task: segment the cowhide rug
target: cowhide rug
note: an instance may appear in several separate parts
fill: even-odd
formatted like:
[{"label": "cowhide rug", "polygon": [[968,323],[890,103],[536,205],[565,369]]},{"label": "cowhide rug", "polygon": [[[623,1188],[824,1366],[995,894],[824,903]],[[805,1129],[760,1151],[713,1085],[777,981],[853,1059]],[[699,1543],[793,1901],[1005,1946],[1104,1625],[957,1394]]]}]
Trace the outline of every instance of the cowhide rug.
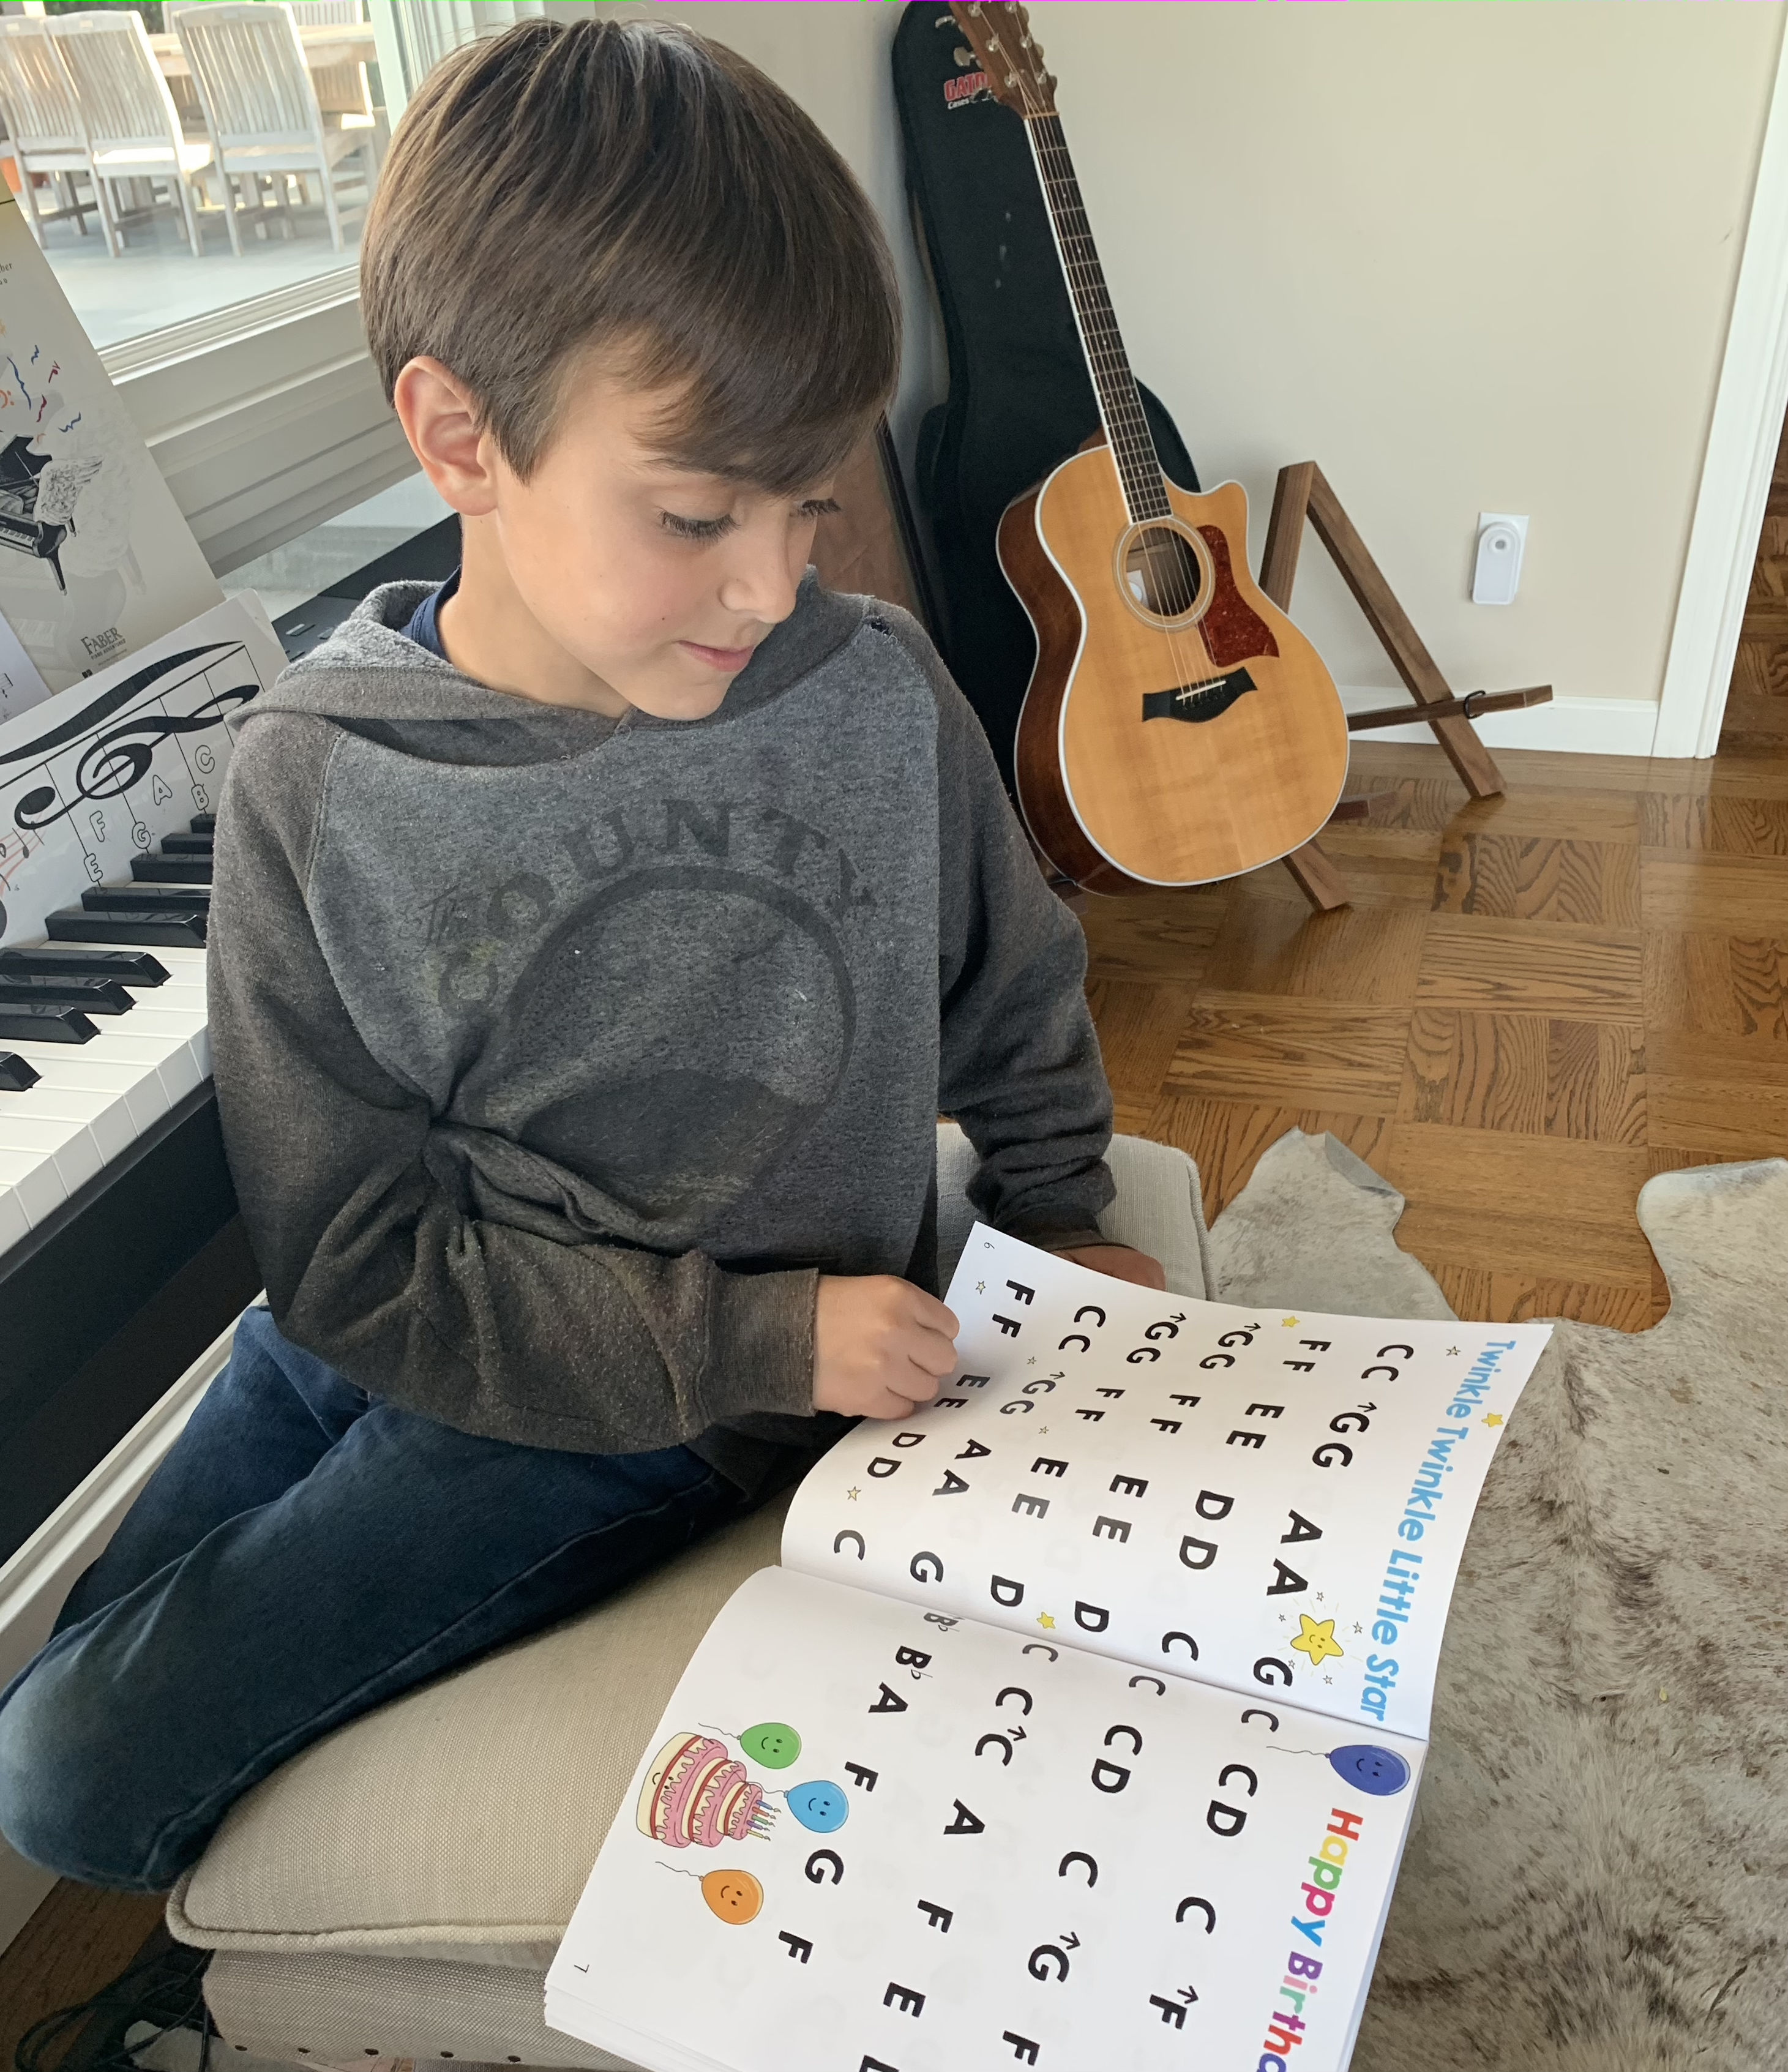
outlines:
[{"label": "cowhide rug", "polygon": [[[1431,1755],[1354,2060],[1355,2072],[1788,2072],[1788,1161],[1660,1175],[1641,1193],[1638,1217],[1671,1282],[1670,1314],[1644,1334],[1564,1322],[1510,1424],[1471,1532],[1441,1659]],[[1210,1274],[1222,1297],[1367,1314],[1451,1314],[1432,1278],[1393,1243],[1402,1198],[1334,1141],[1294,1133],[1275,1145],[1209,1238]]]}]

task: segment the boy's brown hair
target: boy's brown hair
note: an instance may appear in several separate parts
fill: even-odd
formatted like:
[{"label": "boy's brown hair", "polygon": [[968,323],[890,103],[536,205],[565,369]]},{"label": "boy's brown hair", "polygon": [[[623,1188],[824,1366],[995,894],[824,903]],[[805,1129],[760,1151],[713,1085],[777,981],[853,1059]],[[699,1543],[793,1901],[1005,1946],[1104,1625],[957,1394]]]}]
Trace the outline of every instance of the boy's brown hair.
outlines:
[{"label": "boy's brown hair", "polygon": [[737,53],[677,25],[595,19],[572,24],[534,20],[450,54],[425,80],[395,135],[365,230],[360,265],[364,327],[388,396],[404,364],[419,354],[438,358],[469,388],[508,464],[525,479],[549,444],[565,380],[590,352],[631,384],[676,394],[663,445],[672,462],[784,494],[818,483],[841,461],[891,389],[898,364],[899,314],[891,263],[872,208],[840,156],[788,95]]}]

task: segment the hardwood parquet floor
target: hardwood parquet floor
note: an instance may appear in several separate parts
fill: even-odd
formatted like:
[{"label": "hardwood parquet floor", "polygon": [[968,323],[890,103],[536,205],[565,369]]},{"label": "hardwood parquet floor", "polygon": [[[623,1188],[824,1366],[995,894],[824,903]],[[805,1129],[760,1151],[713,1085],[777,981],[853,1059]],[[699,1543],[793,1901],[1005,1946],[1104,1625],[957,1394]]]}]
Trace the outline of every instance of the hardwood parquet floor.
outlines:
[{"label": "hardwood parquet floor", "polygon": [[1668,1295],[1634,1215],[1638,1190],[1654,1173],[1700,1163],[1788,1154],[1788,738],[1749,729],[1712,763],[1505,752],[1506,796],[1472,802],[1437,748],[1356,743],[1349,791],[1371,798],[1370,817],[1323,836],[1354,898],[1347,910],[1313,915],[1279,865],[1206,890],[1087,902],[1090,997],[1118,1104],[1118,1128],[1181,1145],[1198,1162],[1212,1218],[1240,1190],[1261,1152],[1289,1127],[1331,1131],[1393,1182],[1408,1199],[1398,1240],[1432,1269],[1461,1314],[1495,1320],[1555,1314],[1637,1330],[1661,1315]]},{"label": "hardwood parquet floor", "polygon": [[53,1888],[0,1959],[0,2065],[10,2072],[19,2041],[32,2023],[61,2008],[82,2002],[125,1968],[161,1922],[163,1903],[157,1896],[101,1892],[64,1881]]}]

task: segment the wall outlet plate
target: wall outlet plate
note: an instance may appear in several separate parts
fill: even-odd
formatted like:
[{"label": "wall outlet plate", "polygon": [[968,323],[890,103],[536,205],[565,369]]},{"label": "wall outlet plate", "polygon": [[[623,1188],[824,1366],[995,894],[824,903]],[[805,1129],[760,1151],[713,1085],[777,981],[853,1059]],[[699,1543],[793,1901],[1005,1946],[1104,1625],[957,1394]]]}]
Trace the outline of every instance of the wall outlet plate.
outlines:
[{"label": "wall outlet plate", "polygon": [[1528,527],[1527,516],[1482,512],[1479,513],[1471,588],[1472,600],[1479,604],[1506,605],[1514,602],[1518,589]]}]

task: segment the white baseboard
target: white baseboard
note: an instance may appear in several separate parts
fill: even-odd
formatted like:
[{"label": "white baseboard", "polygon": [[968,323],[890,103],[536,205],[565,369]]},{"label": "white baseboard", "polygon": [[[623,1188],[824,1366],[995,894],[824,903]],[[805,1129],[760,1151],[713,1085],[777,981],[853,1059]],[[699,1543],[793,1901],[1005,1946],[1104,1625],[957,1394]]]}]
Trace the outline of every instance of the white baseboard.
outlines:
[{"label": "white baseboard", "polygon": [[[99,1554],[185,1424],[205,1390],[228,1359],[235,1328],[232,1323],[0,1568],[0,1688],[24,1667],[45,1642],[70,1589]],[[11,1942],[55,1881],[54,1876],[23,1860],[0,1841],[0,1951]]]},{"label": "white baseboard", "polygon": [[[1656,701],[1567,697],[1542,706],[1482,716],[1473,723],[1482,740],[1492,749],[1528,749],[1574,753],[1644,756],[1650,754],[1659,709]],[[1349,713],[1397,705],[1408,696],[1400,689],[1342,685],[1339,693]],[[1354,742],[1432,743],[1435,737],[1428,726],[1418,723],[1354,734]]]}]

